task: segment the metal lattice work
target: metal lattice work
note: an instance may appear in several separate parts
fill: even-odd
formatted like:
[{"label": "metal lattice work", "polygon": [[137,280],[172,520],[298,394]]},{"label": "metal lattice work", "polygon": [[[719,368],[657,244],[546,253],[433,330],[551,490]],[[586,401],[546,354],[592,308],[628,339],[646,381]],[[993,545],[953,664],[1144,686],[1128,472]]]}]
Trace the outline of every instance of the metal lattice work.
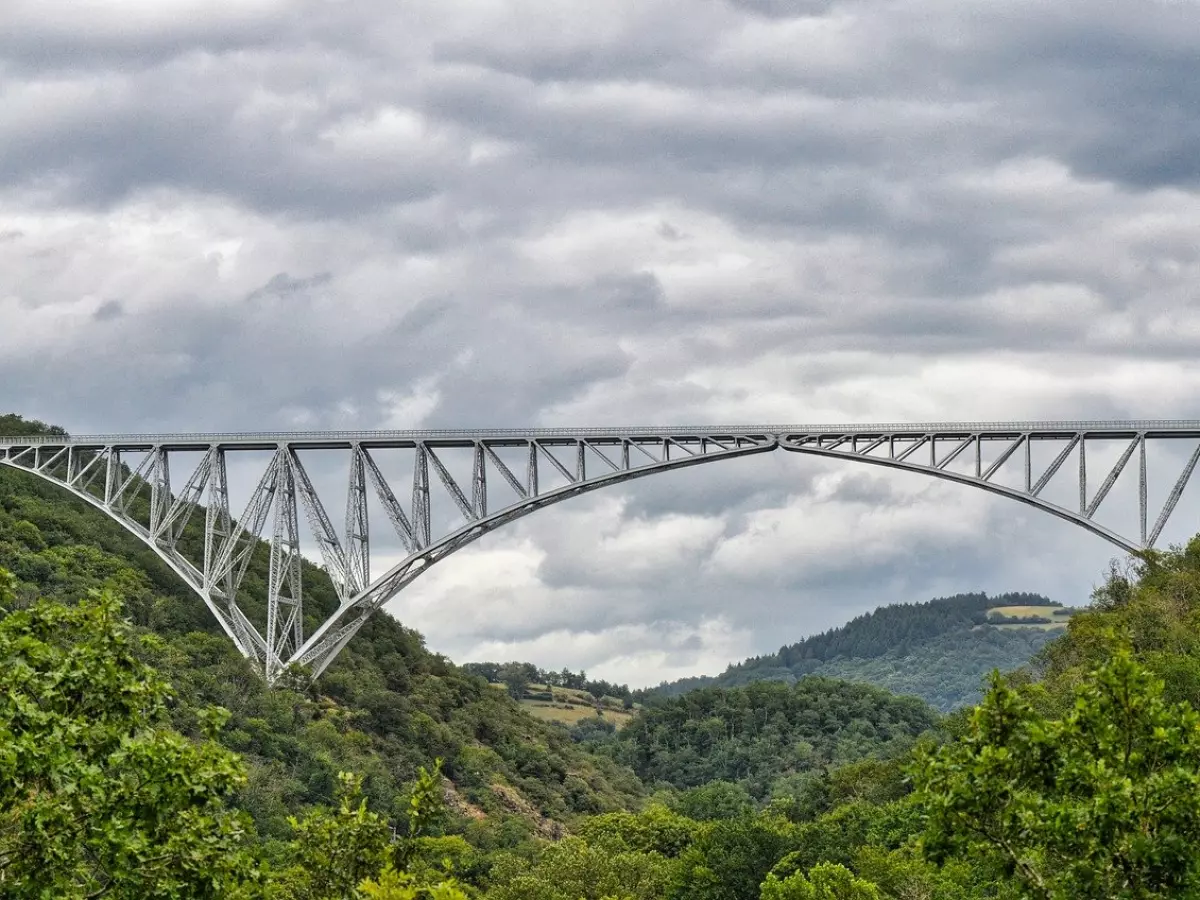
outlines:
[{"label": "metal lattice work", "polygon": [[[271,682],[290,664],[300,663],[318,675],[376,610],[435,563],[491,530],[560,500],[645,475],[774,449],[778,439],[771,433],[738,430],[634,431],[422,432],[376,434],[213,435],[0,438],[0,462],[27,471],[62,486],[110,515],[157,552],[202,598],[230,638]],[[337,592],[338,606],[306,637],[301,548],[301,508],[310,539]],[[251,604],[240,592],[252,555],[265,539],[270,549],[265,616],[248,615]],[[402,550],[402,559],[372,579],[372,506],[383,513],[391,529]],[[342,470],[346,493],[344,526],[336,528],[309,469],[327,470],[331,461]],[[228,468],[240,458],[263,467],[240,517],[231,513]],[[192,521],[203,522],[203,539],[185,553],[185,532]],[[384,457],[411,473],[407,479],[387,477]],[[177,487],[170,474],[189,458],[187,479]],[[466,457],[468,471],[455,474],[449,456]],[[397,496],[401,480],[412,490],[407,505]]]},{"label": "metal lattice work", "polygon": [[[1010,497],[1080,525],[1130,552],[1155,546],[1200,461],[1200,422],[961,423],[852,426],[751,426],[450,431],[0,437],[0,462],[60,485],[114,518],[148,545],[202,598],[229,637],[271,682],[293,662],[320,674],[374,612],[435,563],[492,530],[560,500],[641,476],[775,449],[867,463],[933,475]],[[312,546],[336,589],[336,609],[305,609],[301,546]],[[1148,447],[1170,444],[1183,462],[1162,505],[1151,510],[1147,489],[1147,470],[1166,465],[1148,458]],[[1122,525],[1104,524],[1097,518],[1121,478],[1136,478],[1136,496]],[[244,597],[241,588],[253,555],[270,544],[266,597]],[[335,527],[317,484],[334,469],[345,496],[343,523]],[[255,483],[239,517],[230,508],[230,465]],[[400,549],[377,574],[371,559],[398,542]],[[379,532],[380,512],[389,525]],[[1109,511],[1125,511],[1110,500]],[[323,618],[306,636],[304,628]]]},{"label": "metal lattice work", "polygon": [[[780,446],[789,451],[852,460],[913,471],[969,485],[1023,502],[1087,529],[1132,553],[1153,547],[1177,505],[1200,459],[1200,423],[1088,423],[998,424],[976,429],[969,426],[887,426],[876,428],[790,430],[780,435]],[[1147,443],[1169,441],[1196,443],[1151,526],[1147,488]],[[1101,506],[1136,454],[1138,484],[1136,521],[1127,521],[1120,532],[1097,521]],[[1121,449],[1098,483],[1089,480],[1088,447],[1110,448],[1115,444]],[[1074,473],[1071,507],[1044,495],[1053,483],[1064,484],[1066,469]],[[1074,468],[1064,465],[1073,458]]]}]

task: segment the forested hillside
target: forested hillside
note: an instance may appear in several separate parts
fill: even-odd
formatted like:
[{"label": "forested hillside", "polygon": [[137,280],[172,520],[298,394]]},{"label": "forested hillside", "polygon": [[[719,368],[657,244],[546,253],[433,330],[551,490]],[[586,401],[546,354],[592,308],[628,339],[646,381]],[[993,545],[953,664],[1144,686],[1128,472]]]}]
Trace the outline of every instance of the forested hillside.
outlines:
[{"label": "forested hillside", "polygon": [[[661,791],[643,810],[581,817],[573,835],[552,839],[468,844],[447,826],[436,767],[405,786],[407,812],[394,833],[377,807],[360,800],[357,778],[339,775],[338,806],[316,806],[288,822],[286,837],[263,842],[229,802],[245,792],[245,761],[211,741],[229,721],[220,711],[176,707],[173,716],[190,738],[166,728],[170,689],[141,659],[146,639],[119,622],[115,596],[89,597],[72,606],[37,600],[26,609],[13,593],[14,579],[0,569],[0,841],[0,888],[5,897],[236,898],[243,900],[713,900],[1093,900],[1190,898],[1200,887],[1200,677],[1200,541],[1183,552],[1156,556],[1129,577],[1115,571],[1098,594],[1096,609],[1081,615],[1038,661],[1035,678],[996,679],[982,706],[950,723],[956,737],[940,747],[926,738],[899,759],[872,759],[807,773],[758,810],[740,785],[716,780],[683,792]],[[805,727],[836,732],[836,718],[789,701],[795,688],[764,683],[733,692],[711,691],[711,702],[691,709],[685,696],[668,709],[668,728],[712,720],[714,732],[753,725],[759,707],[796,713]],[[910,731],[920,718],[904,720],[881,693],[856,688],[862,718]],[[352,734],[343,717],[324,734]],[[719,739],[697,756],[721,756]]]},{"label": "forested hillside", "polygon": [[1001,627],[989,623],[989,610],[1009,606],[1048,607],[1057,605],[1039,594],[1009,593],[991,596],[979,593],[957,595],[920,603],[892,604],[862,615],[841,626],[783,647],[777,652],[732,665],[720,676],[683,679],[635,694],[640,700],[655,696],[676,696],[703,686],[732,687],[768,680],[792,683],[804,675],[815,674],[875,685],[894,693],[916,695],[943,713],[979,701],[983,681],[992,670],[1010,671],[1025,664],[1058,633],[1054,629]]},{"label": "forested hillside", "polygon": [[[403,814],[404,785],[436,758],[443,758],[448,793],[465,829],[478,832],[482,842],[514,843],[534,833],[555,834],[581,814],[628,808],[643,794],[641,784],[628,769],[586,753],[560,728],[545,725],[526,715],[512,699],[425,648],[421,636],[385,615],[375,616],[310,691],[269,690],[214,624],[206,608],[151,551],[121,527],[57,487],[7,467],[0,467],[0,566],[16,575],[17,605],[26,606],[39,596],[75,603],[92,589],[111,588],[121,596],[131,621],[163,638],[151,659],[179,691],[176,720],[185,731],[195,728],[191,710],[210,704],[222,705],[233,714],[219,740],[246,759],[250,779],[237,798],[266,836],[285,833],[287,816],[313,803],[332,803],[339,770],[354,771],[365,777],[364,791],[374,805],[394,817]],[[322,569],[306,564],[303,572],[306,594],[315,603],[332,602],[333,589]],[[250,591],[260,590],[266,581],[268,558],[264,551],[255,555],[245,582]],[[0,418],[0,434],[44,428],[8,415]]]},{"label": "forested hillside", "polygon": [[[180,691],[179,725],[190,729],[189,709],[216,703],[233,713],[220,741],[246,758],[250,777],[238,800],[267,836],[286,833],[286,816],[309,804],[332,802],[338,770],[363,774],[367,798],[396,817],[403,785],[434,758],[442,758],[449,793],[466,829],[488,832],[483,841],[515,842],[532,833],[556,834],[583,814],[632,807],[645,792],[635,772],[651,784],[688,788],[713,780],[739,782],[760,802],[769,798],[778,779],[870,757],[896,756],[936,718],[922,704],[861,686],[815,677],[796,686],[761,684],[733,691],[707,690],[639,714],[618,741],[610,720],[582,721],[570,730],[537,722],[515,703],[536,680],[606,698],[616,707],[632,702],[628,688],[568,671],[548,673],[528,664],[472,664],[461,668],[425,649],[421,636],[385,615],[375,616],[311,689],[269,691],[218,629],[203,605],[150,550],[117,525],[56,487],[22,472],[0,466],[0,566],[14,572],[19,605],[40,596],[74,603],[94,589],[111,588],[121,596],[134,624],[164,639],[152,660]],[[314,606],[334,604],[332,586],[321,569],[305,564],[306,596]],[[268,557],[261,546],[244,581],[248,593],[264,592]],[[0,432],[48,431],[48,425],[0,416]],[[508,692],[486,686],[499,680]]]},{"label": "forested hillside", "polygon": [[869,686],[813,676],[789,685],[776,682],[760,682],[733,689],[705,688],[651,704],[622,731],[615,746],[617,758],[629,764],[648,784],[692,788],[714,781],[738,783],[759,802],[781,797],[809,781],[804,776],[869,758],[892,759],[907,753],[919,735],[935,727],[938,716],[918,698],[896,696]]}]

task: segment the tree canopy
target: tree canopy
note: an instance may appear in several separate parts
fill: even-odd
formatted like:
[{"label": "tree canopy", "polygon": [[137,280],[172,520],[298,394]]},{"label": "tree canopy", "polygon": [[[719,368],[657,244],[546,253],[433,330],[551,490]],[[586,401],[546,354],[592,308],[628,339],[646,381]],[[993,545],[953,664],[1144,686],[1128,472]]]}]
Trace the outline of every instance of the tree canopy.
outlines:
[{"label": "tree canopy", "polygon": [[[1200,712],[1200,541],[1112,568],[1093,601],[1027,668],[995,676],[979,708],[943,718],[920,700],[819,675],[705,690],[650,702],[622,732],[596,721],[570,729],[536,722],[487,678],[529,678],[527,663],[472,675],[426,649],[419,635],[382,615],[371,622],[323,677],[268,689],[214,627],[203,608],[143,546],[97,513],[23,473],[0,469],[0,568],[0,636],[0,897],[224,897],[281,900],[1040,900],[1200,896]],[[315,604],[337,602],[324,573],[307,566]],[[264,587],[266,554],[257,547],[246,579],[250,595]],[[880,636],[904,617],[890,612],[854,626]],[[958,634],[952,629],[911,644],[909,660]],[[584,674],[533,669],[539,679],[590,683]],[[857,660],[888,667],[894,650]],[[916,619],[933,622],[937,614],[921,606]],[[812,648],[843,646],[832,637]],[[8,427],[46,428],[21,420]]]},{"label": "tree canopy", "polygon": [[[119,601],[110,593],[101,593],[70,607],[43,601],[0,618],[0,663],[4,690],[0,692],[0,888],[7,897],[236,897],[256,881],[256,869],[246,850],[248,818],[227,808],[224,803],[246,780],[241,760],[208,737],[193,741],[170,728],[166,710],[171,693],[166,683],[138,658],[136,643],[119,617]],[[210,736],[228,720],[222,710],[198,710],[197,721]],[[11,576],[0,570],[0,608],[13,603]]]}]

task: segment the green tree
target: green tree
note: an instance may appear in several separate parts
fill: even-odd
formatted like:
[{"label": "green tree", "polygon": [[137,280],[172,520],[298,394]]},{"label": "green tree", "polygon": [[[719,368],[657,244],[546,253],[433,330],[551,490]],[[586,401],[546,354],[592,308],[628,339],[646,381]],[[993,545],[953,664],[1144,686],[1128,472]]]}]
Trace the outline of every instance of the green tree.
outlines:
[{"label": "green tree", "polygon": [[681,793],[677,804],[678,812],[690,819],[700,821],[733,819],[752,814],[754,810],[754,802],[747,791],[739,784],[723,781],[714,781]]},{"label": "green tree", "polygon": [[[120,602],[110,593],[98,593],[71,608],[42,600],[0,619],[0,896],[15,898],[224,898],[246,896],[255,888],[256,867],[246,848],[246,821],[224,807],[224,801],[245,779],[239,759],[209,739],[192,740],[167,727],[166,709],[171,693],[166,683],[138,658],[136,643],[120,617]],[[199,722],[212,735],[225,721],[224,711],[201,711]],[[12,606],[12,577],[0,569],[0,610]]]},{"label": "green tree", "polygon": [[884,897],[897,900],[1007,900],[1014,900],[1020,895],[1017,887],[997,866],[979,866],[976,860],[950,860],[939,866],[925,859],[913,845],[907,844],[899,849],[887,850],[877,846],[862,847],[854,860],[854,869],[858,876],[876,885]]},{"label": "green tree", "polygon": [[608,900],[615,897],[624,900],[660,900],[665,896],[679,864],[656,853],[632,852],[605,842],[593,845],[573,836],[542,848],[534,864],[516,855],[498,856],[492,871],[493,886],[487,893],[488,900]]},{"label": "green tree", "polygon": [[458,900],[465,897],[456,880],[448,874],[448,862],[439,870],[430,858],[436,858],[436,863],[471,850],[459,836],[440,838],[431,836],[443,814],[440,788],[442,759],[436,761],[432,772],[421,766],[408,803],[408,835],[393,843],[390,826],[381,815],[368,809],[359,776],[339,772],[338,807],[335,811],[318,805],[302,819],[290,819],[295,835],[288,848],[290,867],[285,873],[281,893],[290,900],[354,900],[363,895],[376,900]]},{"label": "green tree", "polygon": [[530,683],[530,678],[526,666],[520,663],[512,662],[502,666],[499,671],[499,680],[506,685],[510,696],[517,700],[522,699]]},{"label": "green tree", "polygon": [[353,898],[356,886],[365,879],[379,875],[389,856],[390,832],[387,822],[378,814],[369,810],[363,797],[361,779],[351,773],[339,773],[338,808],[316,807],[301,819],[293,817],[289,820],[296,834],[289,848],[292,866],[286,874],[290,895],[300,900],[349,900]]},{"label": "green tree", "polygon": [[377,880],[369,879],[360,884],[360,894],[370,900],[467,900],[467,896],[453,879],[431,885],[418,883],[417,878],[411,874],[397,871],[389,865],[382,872]]},{"label": "green tree", "polygon": [[447,818],[443,789],[443,759],[437,758],[431,771],[423,766],[419,767],[417,778],[410,787],[407,805],[407,833],[395,841],[392,848],[392,864],[396,870],[416,883],[439,883],[453,872],[468,868],[478,859],[478,854],[462,836],[442,834]]},{"label": "green tree", "polygon": [[813,867],[807,875],[796,873],[782,879],[771,873],[761,886],[761,900],[882,900],[878,887],[870,882],[857,877],[848,869],[841,865],[825,863]]},{"label": "green tree", "polygon": [[705,826],[677,813],[658,803],[652,803],[638,813],[621,812],[592,816],[583,823],[582,835],[591,845],[607,844],[638,852],[655,853],[671,858],[677,857],[690,846]]},{"label": "green tree", "polygon": [[957,852],[997,860],[1014,873],[1027,897],[1043,900],[1143,900],[1200,896],[1200,715],[1188,705],[1166,703],[1162,684],[1122,649],[1075,689],[1074,705],[1062,719],[1050,719],[1029,700],[1032,689],[1017,691],[996,677],[983,703],[971,716],[967,733],[958,741],[920,757],[911,770],[928,818],[923,846],[935,861]]},{"label": "green tree", "polygon": [[1186,546],[1161,552],[1149,551],[1144,557],[1124,567],[1113,564],[1103,584],[1094,591],[1092,607],[1071,618],[1067,636],[1048,645],[1038,659],[1039,672],[1050,693],[1053,706],[1063,710],[1071,701],[1074,687],[1086,681],[1092,668],[1111,657],[1121,642],[1127,643],[1136,659],[1165,682],[1165,700],[1182,701],[1200,709],[1200,537],[1191,539]]},{"label": "green tree", "polygon": [[735,819],[708,823],[695,842],[680,855],[681,875],[669,896],[674,900],[746,900],[755,896],[767,875],[791,846],[791,829],[785,823],[760,817],[745,816]]}]

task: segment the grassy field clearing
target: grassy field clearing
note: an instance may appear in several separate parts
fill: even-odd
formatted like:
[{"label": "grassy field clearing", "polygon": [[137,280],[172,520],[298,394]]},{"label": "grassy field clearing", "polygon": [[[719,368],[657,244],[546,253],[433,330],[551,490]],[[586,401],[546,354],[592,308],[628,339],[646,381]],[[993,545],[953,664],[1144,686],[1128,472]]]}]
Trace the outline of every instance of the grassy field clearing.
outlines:
[{"label": "grassy field clearing", "polygon": [[[1000,629],[1034,628],[1045,630],[1063,628],[1074,613],[1074,608],[1057,606],[1053,607],[1025,605],[996,607],[988,610],[989,624]],[[1038,617],[1051,620],[1043,623],[1031,623],[1005,622],[1009,620],[1030,617]]]},{"label": "grassy field clearing", "polygon": [[611,723],[619,729],[625,726],[632,717],[632,713],[605,708],[601,716],[593,706],[552,704],[542,701],[524,700],[520,703],[531,715],[544,721],[559,722],[568,725],[573,725],[586,719],[598,718]]},{"label": "grassy field clearing", "polygon": [[[572,725],[584,720],[598,717],[615,725],[618,729],[624,727],[634,715],[633,711],[625,710],[620,702],[614,698],[603,698],[598,701],[587,691],[532,683],[527,686],[526,694],[520,703],[529,713],[540,720]],[[500,690],[508,690],[504,684],[492,683],[489,687]],[[540,695],[553,694],[553,701],[545,699]],[[597,704],[602,709],[598,713]]]},{"label": "grassy field clearing", "polygon": [[989,618],[1014,618],[1036,616],[1047,618],[1068,618],[1074,613],[1075,609],[1058,606],[1053,607],[1045,606],[1034,606],[1022,605],[1020,606],[1009,606],[995,607],[988,610]]}]

